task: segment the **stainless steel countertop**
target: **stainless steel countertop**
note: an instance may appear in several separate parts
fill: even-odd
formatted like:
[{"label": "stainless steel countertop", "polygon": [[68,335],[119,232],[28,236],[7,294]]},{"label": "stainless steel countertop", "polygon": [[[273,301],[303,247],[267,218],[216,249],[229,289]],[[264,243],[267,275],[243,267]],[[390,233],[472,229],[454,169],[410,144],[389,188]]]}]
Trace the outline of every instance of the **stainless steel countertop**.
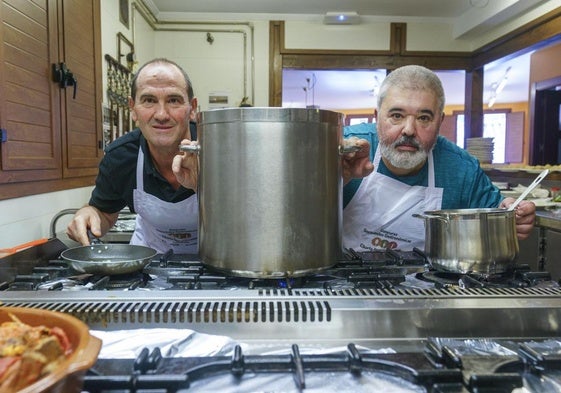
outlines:
[{"label": "stainless steel countertop", "polygon": [[536,226],[542,227],[554,230],[561,231],[561,209],[555,209],[551,210],[538,210],[536,213]]}]

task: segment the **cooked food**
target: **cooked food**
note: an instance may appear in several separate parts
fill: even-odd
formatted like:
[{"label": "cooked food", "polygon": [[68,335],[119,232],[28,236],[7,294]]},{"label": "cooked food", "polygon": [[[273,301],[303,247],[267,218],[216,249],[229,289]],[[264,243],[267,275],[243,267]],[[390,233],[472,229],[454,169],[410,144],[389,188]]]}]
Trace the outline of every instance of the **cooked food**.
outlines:
[{"label": "cooked food", "polygon": [[0,325],[0,393],[11,393],[16,392],[32,384],[45,375],[53,371],[72,351],[71,343],[63,330],[57,327],[31,326],[22,322],[16,317],[10,314],[12,321],[5,322]]}]

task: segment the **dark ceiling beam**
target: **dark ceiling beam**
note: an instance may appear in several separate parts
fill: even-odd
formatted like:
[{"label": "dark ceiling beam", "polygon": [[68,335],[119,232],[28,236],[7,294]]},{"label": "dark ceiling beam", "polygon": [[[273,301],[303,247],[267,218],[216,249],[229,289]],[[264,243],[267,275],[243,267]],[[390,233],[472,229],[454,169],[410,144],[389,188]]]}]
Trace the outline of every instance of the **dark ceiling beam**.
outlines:
[{"label": "dark ceiling beam", "polygon": [[561,39],[561,7],[560,7],[526,24],[495,40],[479,48],[472,53],[473,67],[478,68],[499,59],[512,57],[516,57],[531,50],[535,50],[548,45],[555,41]]}]

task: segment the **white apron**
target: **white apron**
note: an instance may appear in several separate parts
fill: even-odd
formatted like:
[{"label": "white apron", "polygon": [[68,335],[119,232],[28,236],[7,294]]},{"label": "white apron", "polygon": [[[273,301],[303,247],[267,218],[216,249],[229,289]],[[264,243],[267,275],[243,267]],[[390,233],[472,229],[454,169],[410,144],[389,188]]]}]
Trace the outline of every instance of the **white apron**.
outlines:
[{"label": "white apron", "polygon": [[428,187],[420,186],[411,186],[377,172],[381,157],[378,147],[373,162],[375,169],[370,175],[364,178],[352,199],[343,211],[343,248],[352,248],[356,251],[369,251],[388,248],[409,251],[416,247],[424,251],[425,232],[424,227],[424,220],[412,217],[414,213],[422,214],[425,210],[441,210],[443,189],[435,187],[435,176],[432,149],[428,156]]},{"label": "white apron", "polygon": [[198,206],[197,195],[195,194],[185,200],[176,203],[166,202],[144,191],[143,177],[144,157],[142,149],[140,147],[138,156],[136,176],[137,187],[133,192],[134,206],[137,214],[135,228],[130,244],[143,245],[153,248],[159,253],[164,253],[171,248],[176,253],[183,253],[196,254],[198,250]]}]

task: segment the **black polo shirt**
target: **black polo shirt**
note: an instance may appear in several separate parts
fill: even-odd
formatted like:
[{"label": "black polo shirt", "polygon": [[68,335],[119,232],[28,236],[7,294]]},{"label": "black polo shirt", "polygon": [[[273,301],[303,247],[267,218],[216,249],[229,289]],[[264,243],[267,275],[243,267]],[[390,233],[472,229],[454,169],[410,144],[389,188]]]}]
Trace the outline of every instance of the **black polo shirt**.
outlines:
[{"label": "black polo shirt", "polygon": [[96,180],[96,184],[90,199],[89,204],[106,213],[114,213],[120,211],[126,206],[134,213],[133,191],[136,187],[136,173],[139,148],[144,151],[144,191],[164,201],[174,203],[182,201],[193,195],[195,191],[181,187],[176,191],[158,172],[152,162],[146,141],[138,128],[113,141],[106,147],[104,156],[99,166],[99,172]]}]

